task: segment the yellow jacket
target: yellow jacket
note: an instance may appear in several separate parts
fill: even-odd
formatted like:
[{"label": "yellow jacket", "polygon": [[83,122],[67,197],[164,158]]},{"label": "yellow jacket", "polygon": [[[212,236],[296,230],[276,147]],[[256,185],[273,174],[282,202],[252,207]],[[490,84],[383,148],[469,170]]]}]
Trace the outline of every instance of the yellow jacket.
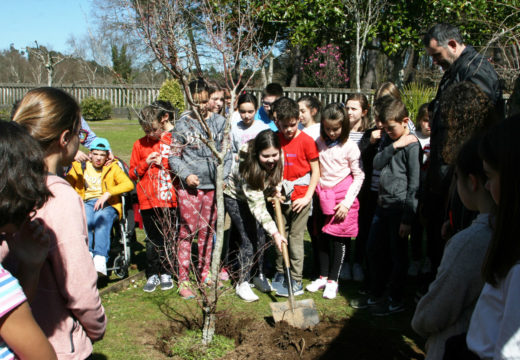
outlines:
[{"label": "yellow jacket", "polygon": [[[126,174],[115,161],[109,165],[103,167],[101,178],[102,184],[102,192],[104,193],[108,191],[112,196],[107,201],[108,205],[113,206],[117,211],[121,220],[122,215],[122,204],[120,194],[134,190],[134,184]],[[72,167],[68,173],[66,179],[76,191],[83,200],[85,196],[85,181],[83,176],[85,163],[81,163],[76,161],[72,163]]]}]

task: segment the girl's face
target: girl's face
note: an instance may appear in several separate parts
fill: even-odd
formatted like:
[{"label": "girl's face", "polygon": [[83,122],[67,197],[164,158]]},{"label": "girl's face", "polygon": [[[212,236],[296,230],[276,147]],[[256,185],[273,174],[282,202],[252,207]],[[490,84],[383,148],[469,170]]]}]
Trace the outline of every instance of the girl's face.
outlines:
[{"label": "girl's face", "polygon": [[209,100],[207,106],[209,111],[215,113],[221,113],[221,111],[224,105],[224,91],[216,91],[210,95]]},{"label": "girl's face", "polygon": [[280,150],[275,148],[276,147],[270,147],[263,150],[259,153],[258,159],[260,164],[264,169],[269,171],[274,169],[280,159]]},{"label": "girl's face", "polygon": [[500,198],[500,174],[494,169],[485,161],[483,161],[483,168],[487,178],[488,179],[485,185],[485,187],[490,193],[493,199],[498,206]]},{"label": "girl's face", "polygon": [[338,139],[341,134],[342,130],[342,124],[341,120],[331,120],[327,119],[323,121],[322,125],[327,136],[328,136],[331,141],[334,141]]},{"label": "girl's face", "polygon": [[426,137],[430,137],[431,133],[431,131],[428,114],[426,114],[421,120],[420,118],[420,123],[421,131],[422,135]]},{"label": "girl's face", "polygon": [[310,109],[307,105],[305,101],[302,101],[298,103],[299,109],[299,120],[301,124],[305,127],[315,124],[314,117],[316,114],[317,110],[315,109]]},{"label": "girl's face", "polygon": [[347,111],[351,129],[357,128],[361,125],[361,121],[363,117],[367,115],[367,110],[363,110],[359,101],[357,100],[349,100],[346,105],[346,109]]},{"label": "girl's face", "polygon": [[478,211],[478,207],[474,204],[475,194],[473,190],[473,181],[476,181],[475,177],[471,175],[469,176],[461,173],[456,166],[455,171],[457,190],[459,196],[461,201],[466,208],[473,211]]},{"label": "girl's face", "polygon": [[193,96],[194,103],[200,106],[199,111],[202,118],[207,118],[209,113],[208,111],[209,105],[208,107],[209,101],[209,97],[207,91],[203,91],[199,93],[195,93]]},{"label": "girl's face", "polygon": [[252,125],[254,121],[254,118],[256,111],[255,107],[253,103],[246,102],[239,105],[239,113],[244,124],[248,127]]}]

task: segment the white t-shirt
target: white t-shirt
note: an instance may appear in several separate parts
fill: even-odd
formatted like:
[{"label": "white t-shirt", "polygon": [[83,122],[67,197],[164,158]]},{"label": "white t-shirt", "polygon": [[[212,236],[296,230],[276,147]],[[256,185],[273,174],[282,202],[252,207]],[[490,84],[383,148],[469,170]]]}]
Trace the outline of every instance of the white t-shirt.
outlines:
[{"label": "white t-shirt", "polygon": [[239,121],[236,125],[232,125],[231,133],[232,141],[232,150],[234,154],[238,153],[239,149],[243,144],[256,137],[257,134],[262,131],[270,128],[268,125],[261,121],[255,120],[249,127],[245,127],[244,121]]},{"label": "white t-shirt", "polygon": [[311,137],[316,141],[320,135],[320,131],[321,125],[320,123],[316,123],[306,128],[304,128],[301,130]]}]

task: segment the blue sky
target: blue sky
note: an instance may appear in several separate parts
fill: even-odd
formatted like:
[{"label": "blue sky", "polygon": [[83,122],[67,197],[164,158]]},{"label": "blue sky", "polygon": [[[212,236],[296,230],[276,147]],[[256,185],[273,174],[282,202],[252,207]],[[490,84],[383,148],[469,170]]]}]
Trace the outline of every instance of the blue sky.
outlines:
[{"label": "blue sky", "polygon": [[17,49],[22,49],[28,46],[33,46],[35,39],[41,45],[47,46],[53,50],[66,53],[70,53],[69,47],[66,43],[72,33],[77,39],[88,33],[88,27],[93,28],[91,16],[91,0],[0,0],[0,50],[7,49],[12,42]]}]

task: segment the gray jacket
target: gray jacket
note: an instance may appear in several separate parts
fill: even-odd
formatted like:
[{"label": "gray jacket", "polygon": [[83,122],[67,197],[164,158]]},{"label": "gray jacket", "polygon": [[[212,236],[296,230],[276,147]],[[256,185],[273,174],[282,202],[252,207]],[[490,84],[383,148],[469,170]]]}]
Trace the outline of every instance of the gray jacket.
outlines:
[{"label": "gray jacket", "polygon": [[401,223],[411,225],[417,208],[418,201],[416,195],[419,188],[420,174],[420,166],[419,157],[420,147],[419,142],[415,142],[403,148],[394,149],[392,142],[374,157],[373,164],[374,169],[381,171],[380,176],[378,199],[378,205],[386,209],[391,209],[402,210],[403,213]]},{"label": "gray jacket", "polygon": [[[194,174],[198,176],[200,185],[196,188],[206,190],[215,189],[217,159],[213,154],[207,145],[202,142],[201,138],[208,138],[207,134],[197,119],[191,117],[189,113],[185,113],[177,122],[173,131],[173,139],[174,149],[173,153],[169,158],[169,165],[172,170],[184,184],[189,175]],[[224,135],[226,119],[218,114],[213,114],[206,121],[213,137],[214,137],[217,150],[221,151]],[[232,153],[229,147],[224,159],[224,182],[230,174],[232,159]]]}]

